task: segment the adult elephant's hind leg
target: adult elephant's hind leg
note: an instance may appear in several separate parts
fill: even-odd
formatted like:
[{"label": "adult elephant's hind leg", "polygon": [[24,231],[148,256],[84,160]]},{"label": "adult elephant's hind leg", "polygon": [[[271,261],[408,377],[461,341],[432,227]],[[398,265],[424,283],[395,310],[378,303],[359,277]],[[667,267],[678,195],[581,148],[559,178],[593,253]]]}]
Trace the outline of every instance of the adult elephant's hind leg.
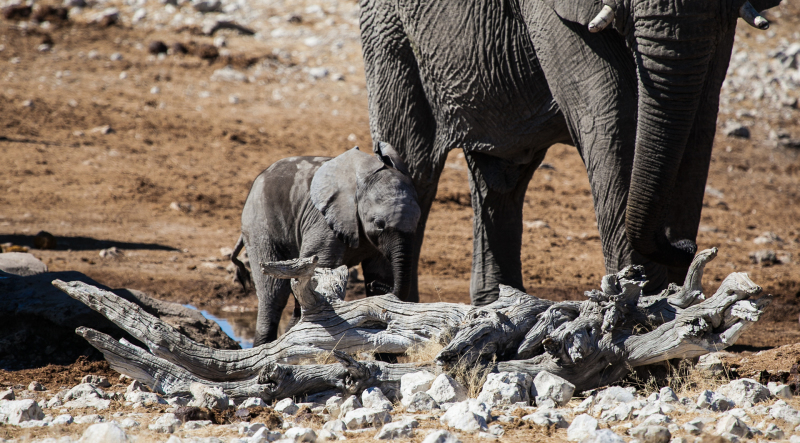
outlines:
[{"label": "adult elephant's hind leg", "polygon": [[534,172],[543,160],[546,150],[542,149],[529,164],[517,165],[507,161],[479,153],[465,153],[469,169],[469,180],[474,214],[473,223],[473,255],[470,293],[473,305],[482,306],[497,300],[500,283],[523,290],[521,266],[522,216],[525,192]]}]

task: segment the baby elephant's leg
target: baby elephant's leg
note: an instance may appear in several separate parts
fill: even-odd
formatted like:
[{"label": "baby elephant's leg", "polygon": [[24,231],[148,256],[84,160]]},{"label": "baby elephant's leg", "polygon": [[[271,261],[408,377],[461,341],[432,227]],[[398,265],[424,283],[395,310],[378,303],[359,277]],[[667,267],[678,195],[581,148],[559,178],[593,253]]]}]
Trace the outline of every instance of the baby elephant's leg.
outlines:
[{"label": "baby elephant's leg", "polygon": [[390,262],[384,256],[378,256],[362,261],[361,264],[367,296],[382,295],[393,291],[393,287],[392,271]]}]

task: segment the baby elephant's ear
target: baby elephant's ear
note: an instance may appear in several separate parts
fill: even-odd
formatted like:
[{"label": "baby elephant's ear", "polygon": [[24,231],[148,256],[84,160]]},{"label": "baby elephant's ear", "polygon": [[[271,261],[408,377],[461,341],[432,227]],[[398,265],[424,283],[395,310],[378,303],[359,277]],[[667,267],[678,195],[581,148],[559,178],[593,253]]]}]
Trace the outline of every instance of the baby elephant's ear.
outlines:
[{"label": "baby elephant's ear", "polygon": [[375,146],[375,153],[381,160],[385,164],[397,170],[406,176],[410,176],[408,168],[406,164],[395,149],[388,143],[380,141]]},{"label": "baby elephant's ear", "polygon": [[358,217],[357,212],[357,194],[358,182],[384,166],[374,157],[360,151],[356,147],[324,163],[315,174],[311,182],[310,195],[313,204],[323,215],[328,225],[336,234],[339,239],[352,248],[357,248],[359,244]]}]

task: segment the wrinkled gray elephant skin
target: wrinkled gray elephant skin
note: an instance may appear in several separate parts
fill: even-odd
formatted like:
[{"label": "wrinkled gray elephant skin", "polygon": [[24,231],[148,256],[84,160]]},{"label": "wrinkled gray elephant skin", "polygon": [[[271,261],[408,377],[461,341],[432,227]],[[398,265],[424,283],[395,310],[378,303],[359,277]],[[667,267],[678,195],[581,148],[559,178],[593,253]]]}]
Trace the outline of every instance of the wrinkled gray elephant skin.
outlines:
[{"label": "wrinkled gray elephant skin", "polygon": [[[417,301],[416,294],[410,291],[415,232],[420,214],[416,193],[405,166],[391,146],[379,142],[376,157],[354,148],[336,157],[294,157],[280,160],[261,173],[253,183],[242,213],[242,234],[230,259],[237,267],[237,279],[244,285],[249,281],[248,272],[237,256],[242,247],[246,248],[253,273],[252,278],[258,297],[258,313],[254,344],[259,345],[276,339],[280,317],[291,292],[290,281],[260,273],[260,263],[315,256],[319,257],[319,266],[334,268],[342,265],[353,266],[361,264],[368,295],[384,294],[381,288],[387,288],[404,301]],[[294,321],[300,317],[299,305],[295,304]]]},{"label": "wrinkled gray elephant skin", "polygon": [[628,264],[644,265],[649,279],[648,293],[682,280],[693,257],[718,110],[720,90],[730,58],[737,19],[740,15],[754,26],[764,29],[769,24],[756,12],[779,4],[775,0],[702,0],[493,0],[481,1],[361,0],[361,34],[368,89],[372,139],[392,143],[406,162],[419,195],[421,210],[415,254],[419,256],[425,225],[449,149],[462,148],[467,158],[474,216],[474,243],[471,286],[472,303],[482,306],[497,298],[499,283],[523,289],[520,259],[523,197],[529,181],[551,145],[561,142],[577,146],[589,176],[607,273],[615,273]]}]

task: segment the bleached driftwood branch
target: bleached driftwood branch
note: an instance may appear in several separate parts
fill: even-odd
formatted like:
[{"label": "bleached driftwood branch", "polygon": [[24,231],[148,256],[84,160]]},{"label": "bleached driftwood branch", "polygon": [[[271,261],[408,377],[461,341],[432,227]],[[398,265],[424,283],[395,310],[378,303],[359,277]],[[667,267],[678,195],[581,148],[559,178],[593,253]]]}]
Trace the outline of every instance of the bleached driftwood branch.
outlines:
[{"label": "bleached driftwood branch", "polygon": [[[551,372],[572,382],[581,390],[615,382],[635,367],[674,358],[693,357],[732,345],[746,328],[757,320],[770,299],[750,300],[762,291],[745,274],[735,273],[726,278],[712,298],[704,298],[700,283],[704,266],[716,256],[716,248],[698,253],[682,287],[673,285],[657,296],[641,296],[646,279],[641,268],[633,266],[602,279],[601,290],[586,291],[587,301],[554,303],[508,287],[501,287],[499,299],[483,308],[451,303],[407,304],[391,294],[343,302],[348,274],[346,266],[331,270],[317,268],[315,258],[261,264],[262,272],[293,279],[292,288],[303,311],[300,321],[276,341],[250,350],[224,351],[205,347],[185,337],[161,321],[113,294],[79,282],[53,281],[54,285],[101,313],[148,346],[149,352],[85,327],[77,331],[105,355],[112,367],[166,394],[188,394],[191,382],[222,386],[231,396],[258,396],[268,400],[331,390],[353,393],[370,386],[380,386],[389,393],[396,389],[402,375],[426,367],[432,370],[448,369],[456,365],[491,364],[496,371]],[[364,351],[401,354],[432,339],[446,345],[430,364],[392,364],[380,362],[359,362],[350,357]],[[339,364],[294,364],[323,355],[335,357]]]}]

